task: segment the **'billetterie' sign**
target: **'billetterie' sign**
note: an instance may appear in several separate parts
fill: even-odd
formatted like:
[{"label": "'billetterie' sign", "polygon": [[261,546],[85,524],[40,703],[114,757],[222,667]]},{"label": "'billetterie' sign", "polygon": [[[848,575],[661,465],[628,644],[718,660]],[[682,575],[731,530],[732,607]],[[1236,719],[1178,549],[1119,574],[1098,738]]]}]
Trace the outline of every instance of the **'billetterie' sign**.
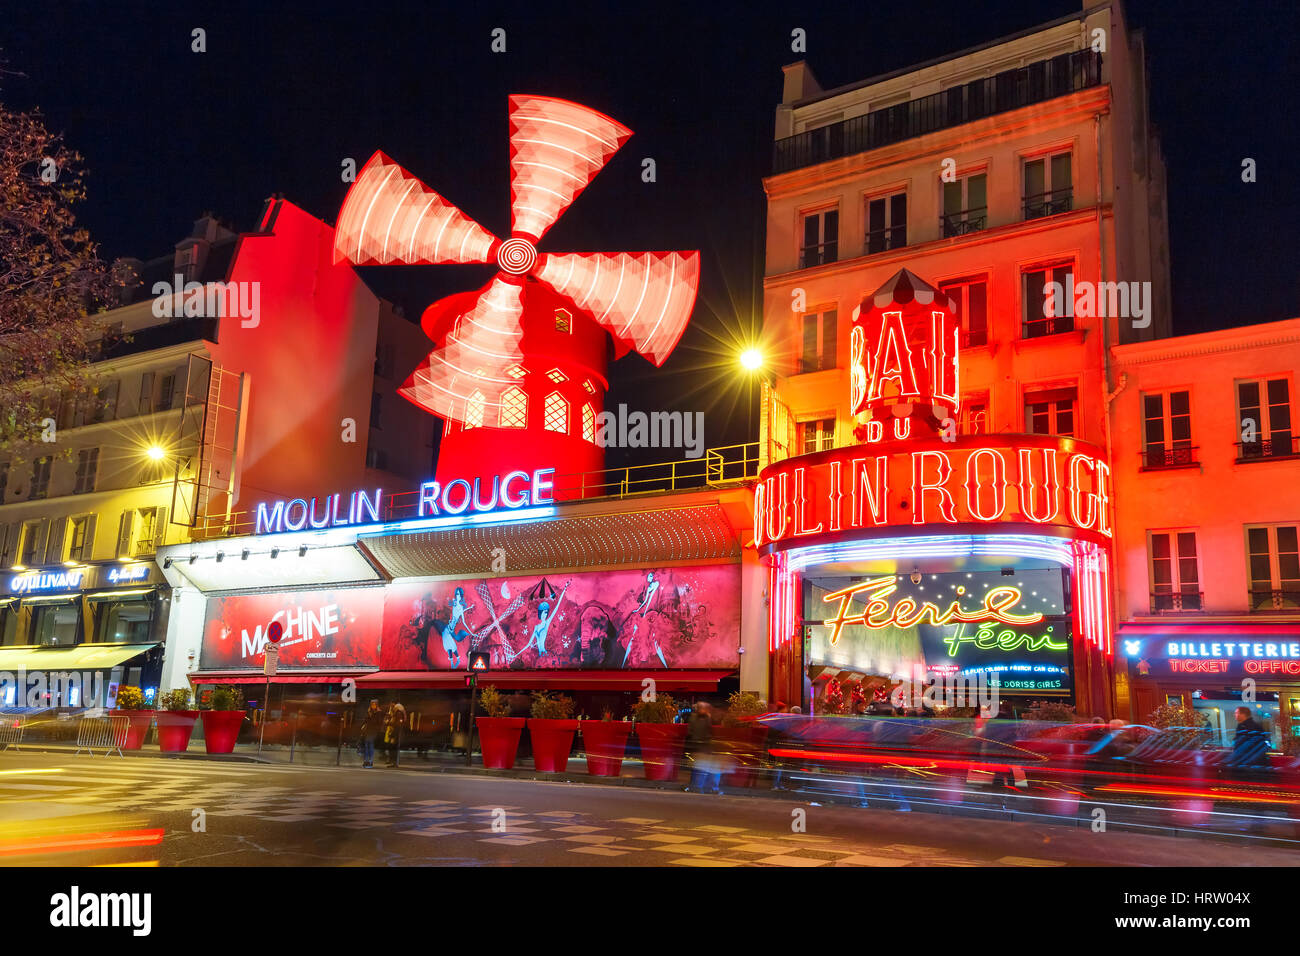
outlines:
[{"label": "'billetterie' sign", "polygon": [[1001,440],[996,436],[966,436],[952,441],[896,442],[849,446],[784,460],[765,469],[755,490],[755,545],[763,546],[894,525],[933,526],[1008,523],[1062,527],[1109,539],[1110,470],[1099,447],[1068,438],[1018,435]]}]

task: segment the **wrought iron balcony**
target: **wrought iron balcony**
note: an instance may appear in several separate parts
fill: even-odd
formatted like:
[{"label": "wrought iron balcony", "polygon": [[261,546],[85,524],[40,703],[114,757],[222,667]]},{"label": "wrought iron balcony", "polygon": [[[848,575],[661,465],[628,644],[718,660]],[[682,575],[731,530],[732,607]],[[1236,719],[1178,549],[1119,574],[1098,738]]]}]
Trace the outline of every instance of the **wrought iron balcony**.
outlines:
[{"label": "wrought iron balcony", "polygon": [[1294,436],[1284,432],[1276,432],[1267,437],[1260,437],[1252,442],[1236,442],[1237,451],[1236,462],[1242,462],[1295,457],[1300,454],[1298,443],[1299,436]]},{"label": "wrought iron balcony", "polygon": [[940,216],[943,238],[950,238],[968,234],[987,229],[987,207],[983,206]]},{"label": "wrought iron balcony", "polygon": [[832,241],[813,246],[806,246],[800,249],[799,268],[804,269],[836,262],[838,258],[838,241]]},{"label": "wrought iron balcony", "polygon": [[1300,588],[1263,589],[1251,588],[1250,593],[1250,611],[1271,611],[1300,609]]},{"label": "wrought iron balcony", "polygon": [[1204,610],[1203,592],[1191,590],[1180,589],[1179,591],[1165,590],[1158,590],[1151,593],[1151,610],[1152,614],[1159,613],[1197,612]]},{"label": "wrought iron balcony", "polygon": [[1198,464],[1197,447],[1188,445],[1179,445],[1172,447],[1152,446],[1144,450],[1141,454],[1143,470],[1154,470],[1186,467]]},{"label": "wrought iron balcony", "polygon": [[1067,315],[1030,319],[1026,319],[1023,324],[1022,337],[1028,339],[1074,331],[1073,317]]},{"label": "wrought iron balcony", "polygon": [[1101,55],[1089,50],[1063,54],[942,91],[779,140],[775,143],[773,172],[778,174],[866,151],[1069,94],[1101,84]]},{"label": "wrought iron balcony", "polygon": [[1023,197],[1023,215],[1026,220],[1044,217],[1070,211],[1072,207],[1072,187],[1065,187],[1034,195]]},{"label": "wrought iron balcony", "polygon": [[865,236],[864,247],[866,254],[872,254],[893,249],[905,247],[907,243],[906,224],[883,229],[868,231]]}]

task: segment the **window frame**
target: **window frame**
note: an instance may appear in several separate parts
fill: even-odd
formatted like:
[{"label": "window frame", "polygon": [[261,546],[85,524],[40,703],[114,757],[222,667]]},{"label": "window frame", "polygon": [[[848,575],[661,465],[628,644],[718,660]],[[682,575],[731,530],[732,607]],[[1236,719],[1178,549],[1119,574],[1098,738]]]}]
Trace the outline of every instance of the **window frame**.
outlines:
[{"label": "window frame", "polygon": [[[907,247],[910,212],[907,185],[892,187],[886,190],[865,195],[863,207],[863,255],[874,255]],[[873,229],[871,225],[871,213],[872,203],[881,203],[884,210],[884,227],[878,230]],[[895,199],[902,198],[902,225],[895,222]],[[882,243],[873,249],[872,238],[878,234],[882,235]],[[902,241],[897,241],[896,232],[901,229],[902,233]]]},{"label": "window frame", "polygon": [[[800,449],[799,454],[809,454],[832,449],[835,445],[838,427],[837,417],[832,414],[826,415],[801,417],[795,420],[795,438],[796,446]],[[815,430],[815,447],[808,448],[808,429],[811,425]],[[828,422],[830,426],[828,431],[824,427]]]},{"label": "window frame", "polygon": [[[1253,523],[1244,526],[1245,550],[1249,600],[1251,611],[1290,609],[1300,605],[1300,523],[1277,522],[1273,523]],[[1267,606],[1260,604],[1257,595],[1266,591],[1258,586],[1251,564],[1258,553],[1251,549],[1251,531],[1263,531],[1266,535],[1270,577],[1267,592]],[[1282,552],[1278,533],[1282,529],[1293,533],[1297,542],[1297,552]],[[1282,555],[1296,554],[1297,568],[1295,577],[1282,578]],[[1289,594],[1291,603],[1287,604]]]},{"label": "window frame", "polygon": [[[1028,155],[1022,155],[1020,172],[1023,221],[1028,221],[1070,211],[1074,209],[1073,198],[1075,171],[1073,160],[1073,143]],[[1057,186],[1053,180],[1053,160],[1062,156],[1069,156],[1070,182],[1068,186]],[[1028,174],[1029,166],[1037,162],[1043,163],[1043,176],[1044,192],[1037,194],[1029,194]],[[1041,200],[1035,204],[1031,204],[1031,200]],[[1038,210],[1031,214],[1031,208]]]},{"label": "window frame", "polygon": [[[800,344],[797,374],[811,374],[816,372],[832,370],[838,367],[838,345],[839,331],[838,308],[832,304],[800,314],[798,318],[798,340]],[[810,319],[816,325],[816,345],[811,368],[807,362],[808,356],[805,350],[808,340],[806,332]],[[834,327],[834,341],[828,345],[826,341],[828,324]]]},{"label": "window frame", "polygon": [[[799,213],[797,238],[798,246],[798,269],[806,269],[839,262],[838,250],[840,227],[839,203],[804,210]],[[811,247],[807,244],[807,223],[809,219],[819,219],[818,231],[819,242]],[[826,216],[830,213],[835,214],[835,234],[833,238],[827,238]],[[809,248],[817,250],[815,263],[809,260]],[[826,251],[831,246],[829,258]]]},{"label": "window frame", "polygon": [[[1077,260],[1071,257],[1025,265],[1020,268],[1020,293],[1021,299],[1020,318],[1020,338],[1027,341],[1076,331],[1075,317],[1073,313],[1073,302],[1066,302],[1070,315],[1046,316],[1046,290],[1048,282],[1055,281],[1056,274],[1063,270],[1070,276],[1077,277]],[[1028,310],[1031,299],[1029,287],[1029,276],[1038,273],[1044,273],[1043,292],[1037,296],[1038,316],[1031,319]],[[1030,334],[1031,328],[1043,328],[1048,330]],[[1067,283],[1062,283],[1064,289]]]},{"label": "window frame", "polygon": [[[959,173],[953,182],[947,182],[940,178],[938,203],[941,224],[940,237],[946,239],[969,234],[987,229],[989,220],[988,193],[989,172],[987,166]],[[978,177],[984,177],[984,205],[980,207],[970,207],[970,181]],[[951,213],[946,211],[947,186],[959,185],[961,198],[960,209]],[[981,212],[979,216],[971,217],[971,212]]]},{"label": "window frame", "polygon": [[[962,346],[967,348],[986,347],[990,344],[990,332],[989,328],[990,276],[986,273],[957,278],[940,282],[937,287],[940,292],[956,299],[957,309],[957,316],[961,330]],[[982,286],[984,291],[984,328],[978,332],[970,327],[971,312],[970,307],[971,296],[970,291],[973,286]],[[960,291],[960,296],[954,296],[954,291]],[[982,340],[976,341],[981,334]]]},{"label": "window frame", "polygon": [[[1141,391],[1139,398],[1140,430],[1142,446],[1142,470],[1150,470],[1189,466],[1197,463],[1192,433],[1191,387],[1173,387],[1151,391]],[[1147,401],[1154,398],[1160,401],[1161,415],[1159,419],[1161,431],[1160,449],[1156,451],[1148,433],[1148,424],[1156,420],[1148,414]],[[1185,415],[1175,415],[1173,411],[1173,399],[1174,395],[1185,395],[1187,400],[1187,410]],[[1177,420],[1185,417],[1187,421],[1187,438],[1174,438],[1173,424]]]},{"label": "window frame", "polygon": [[[1204,611],[1201,584],[1203,578],[1202,571],[1201,550],[1196,528],[1162,528],[1147,530],[1147,564],[1151,609],[1154,614],[1163,611]],[[1169,581],[1163,585],[1157,581],[1156,568],[1158,560],[1169,562]],[[1155,541],[1157,537],[1165,537],[1169,550],[1167,557],[1158,559],[1156,554]],[[1183,561],[1193,561],[1195,581],[1185,581]],[[1190,558],[1184,555],[1182,537],[1191,535],[1193,552]],[[1167,598],[1168,607],[1161,607],[1161,597]],[[1194,596],[1190,602],[1187,596]]]},{"label": "window frame", "polygon": [[[1294,456],[1296,452],[1296,441],[1295,412],[1291,374],[1273,374],[1260,377],[1233,379],[1234,402],[1236,410],[1238,461],[1251,461]],[[1241,391],[1242,385],[1255,385],[1259,390],[1258,423],[1255,441],[1245,442],[1241,436],[1244,418]],[[1283,382],[1287,391],[1286,405],[1288,424],[1287,429],[1276,429],[1273,424],[1274,404],[1269,401],[1268,386],[1274,382]],[[1274,449],[1275,433],[1288,436],[1281,450]],[[1258,449],[1248,453],[1247,448]]]}]

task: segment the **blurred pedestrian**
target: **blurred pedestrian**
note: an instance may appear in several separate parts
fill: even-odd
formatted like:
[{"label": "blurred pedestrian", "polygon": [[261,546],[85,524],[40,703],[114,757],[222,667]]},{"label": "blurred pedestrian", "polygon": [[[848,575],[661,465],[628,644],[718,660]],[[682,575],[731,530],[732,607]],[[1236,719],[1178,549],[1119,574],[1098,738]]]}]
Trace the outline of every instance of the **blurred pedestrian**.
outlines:
[{"label": "blurred pedestrian", "polygon": [[716,757],[713,746],[712,723],[707,702],[698,702],[688,722],[687,746],[692,758],[692,770],[690,784],[687,789],[702,792],[720,793],[720,774],[716,768]]},{"label": "blurred pedestrian", "polygon": [[386,753],[386,767],[396,767],[402,732],[406,722],[406,713],[403,705],[399,702],[394,702],[388,710],[385,720],[384,738]]},{"label": "blurred pedestrian", "polygon": [[362,721],[360,732],[360,746],[363,768],[373,768],[375,752],[376,740],[383,731],[384,715],[377,700],[372,699]]},{"label": "blurred pedestrian", "polygon": [[1242,706],[1235,709],[1235,715],[1238,722],[1235,730],[1230,763],[1233,767],[1245,769],[1262,769],[1268,767],[1268,752],[1270,748],[1270,740],[1263,727],[1254,718],[1250,708]]}]

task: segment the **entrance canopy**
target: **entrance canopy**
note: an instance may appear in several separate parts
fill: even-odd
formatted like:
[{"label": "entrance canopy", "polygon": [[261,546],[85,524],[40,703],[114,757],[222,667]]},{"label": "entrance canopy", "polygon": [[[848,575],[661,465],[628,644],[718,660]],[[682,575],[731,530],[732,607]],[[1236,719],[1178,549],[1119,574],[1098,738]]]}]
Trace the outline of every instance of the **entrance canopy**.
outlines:
[{"label": "entrance canopy", "polygon": [[[548,669],[537,671],[511,671],[477,672],[477,686],[491,685],[501,689],[543,690],[552,688],[573,691],[641,691],[645,679],[653,679],[657,691],[715,691],[721,680],[736,672],[729,670],[572,670]],[[357,680],[358,688],[417,688],[440,689],[463,688],[468,673],[464,671],[447,672],[392,671],[370,674]]]}]

